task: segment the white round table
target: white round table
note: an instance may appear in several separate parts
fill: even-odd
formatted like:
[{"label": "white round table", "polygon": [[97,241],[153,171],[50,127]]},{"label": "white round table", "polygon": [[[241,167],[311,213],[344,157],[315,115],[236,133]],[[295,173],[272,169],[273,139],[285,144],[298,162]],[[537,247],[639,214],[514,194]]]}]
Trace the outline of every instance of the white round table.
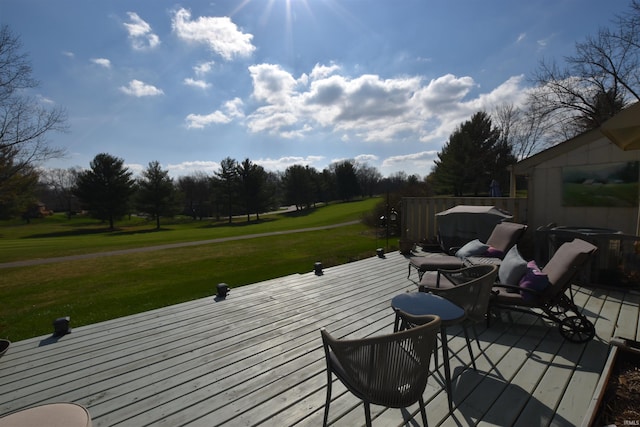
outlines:
[{"label": "white round table", "polygon": [[0,418],[0,427],[30,427],[34,426],[59,427],[91,427],[92,425],[90,414],[85,407],[74,403],[50,403],[29,408],[12,413]]}]

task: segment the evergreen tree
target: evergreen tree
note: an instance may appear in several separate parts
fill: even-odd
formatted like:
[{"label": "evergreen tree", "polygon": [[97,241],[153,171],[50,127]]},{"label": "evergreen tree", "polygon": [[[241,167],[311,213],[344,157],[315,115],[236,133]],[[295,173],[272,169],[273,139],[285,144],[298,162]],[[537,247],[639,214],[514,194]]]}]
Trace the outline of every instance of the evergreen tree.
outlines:
[{"label": "evergreen tree", "polygon": [[360,188],[353,161],[347,160],[332,164],[330,168],[333,169],[335,176],[337,186],[338,196],[342,201],[348,201],[352,199],[360,193]]},{"label": "evergreen tree", "polygon": [[266,211],[267,203],[269,196],[267,192],[267,174],[263,167],[252,163],[248,158],[238,165],[237,169],[243,195],[247,220],[248,223],[250,220],[250,215],[253,211],[256,215],[256,220],[259,220],[259,213]]},{"label": "evergreen tree", "polygon": [[505,141],[500,139],[500,131],[492,126],[490,117],[484,112],[478,112],[468,121],[459,126],[452,134],[434,162],[433,181],[439,194],[452,194],[456,196],[461,196],[465,193],[471,193],[476,196],[488,189],[493,178],[503,182],[507,166],[515,162],[510,145]]},{"label": "evergreen tree", "polygon": [[132,174],[129,169],[123,166],[124,160],[102,152],[94,157],[90,164],[90,169],[79,173],[75,187],[73,192],[89,209],[94,217],[109,221],[109,229],[114,230],[114,221],[128,212],[131,195],[133,194],[135,181],[131,178]]},{"label": "evergreen tree", "polygon": [[219,181],[221,193],[225,196],[227,204],[228,223],[232,223],[233,209],[233,205],[237,193],[238,175],[237,160],[227,157],[221,161],[219,170],[215,174]]},{"label": "evergreen tree", "polygon": [[137,197],[137,204],[138,210],[149,215],[156,220],[156,228],[160,230],[160,216],[172,217],[177,212],[176,193],[173,181],[168,175],[168,171],[164,171],[157,160],[149,163],[147,169],[142,173],[142,177],[138,180]]},{"label": "evergreen tree", "polygon": [[184,201],[184,212],[192,217],[195,221],[198,217],[201,221],[205,216],[212,216],[212,202],[213,194],[211,177],[207,176],[204,172],[197,172],[192,175],[179,177],[177,183],[177,187]]},{"label": "evergreen tree", "polygon": [[297,210],[300,210],[304,208],[310,208],[313,200],[312,196],[314,190],[311,172],[314,168],[305,167],[301,165],[292,165],[286,169],[282,181],[284,189],[286,201],[290,204],[294,204]]}]

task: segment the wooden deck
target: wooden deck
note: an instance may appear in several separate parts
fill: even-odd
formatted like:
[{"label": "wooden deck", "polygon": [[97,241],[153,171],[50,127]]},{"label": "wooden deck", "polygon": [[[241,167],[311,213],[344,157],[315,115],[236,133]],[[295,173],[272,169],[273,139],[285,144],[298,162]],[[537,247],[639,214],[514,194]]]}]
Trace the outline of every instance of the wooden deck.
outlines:
[{"label": "wooden deck", "polygon": [[[398,293],[417,290],[407,278],[407,260],[395,251],[383,259],[376,257],[324,270],[324,276],[315,276],[312,271],[233,289],[225,301],[207,298],[97,324],[74,328],[72,333],[57,340],[47,336],[13,343],[6,355],[0,359],[0,415],[44,402],[71,401],[87,406],[96,426],[208,426],[224,425],[321,426],[326,388],[326,371],[319,330],[323,326],[334,335],[357,337],[392,332],[393,314],[388,303]],[[579,287],[575,300],[596,324],[597,338],[583,346],[563,341],[556,328],[527,315],[495,321],[490,329],[479,329],[482,353],[474,346],[478,371],[464,368],[470,363],[463,339],[451,331],[449,345],[453,353],[451,370],[454,375],[454,413],[450,416],[439,372],[430,377],[425,396],[430,425],[572,426],[581,424],[609,351],[608,340],[614,335],[638,340],[639,295]],[[334,396],[329,422],[343,427],[364,424],[363,406],[337,382],[334,386]],[[418,409],[394,410],[373,406],[374,426],[421,425],[420,418],[409,422]]]}]

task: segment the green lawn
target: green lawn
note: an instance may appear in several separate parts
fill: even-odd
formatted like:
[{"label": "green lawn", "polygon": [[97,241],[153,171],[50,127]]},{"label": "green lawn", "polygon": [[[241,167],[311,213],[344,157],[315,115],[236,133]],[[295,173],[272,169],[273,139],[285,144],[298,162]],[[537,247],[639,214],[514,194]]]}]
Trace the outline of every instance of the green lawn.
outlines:
[{"label": "green lawn", "polygon": [[563,202],[564,206],[592,206],[615,207],[635,207],[638,203],[638,183],[606,184],[594,184],[590,185],[574,183],[563,183]]},{"label": "green lawn", "polygon": [[155,222],[138,218],[117,222],[115,231],[110,232],[106,225],[89,218],[80,217],[69,219],[61,214],[46,218],[33,220],[30,224],[17,220],[10,222],[0,222],[0,262],[88,253],[200,240],[204,240],[251,234],[307,228],[347,222],[360,219],[363,214],[369,212],[380,199],[373,198],[362,201],[334,204],[309,211],[263,215],[258,223],[252,215],[252,221],[248,223],[246,217],[235,218],[231,225],[225,220],[218,222],[210,220],[196,221],[186,218],[162,221],[160,230],[155,230]]},{"label": "green lawn", "polygon": [[[14,341],[51,333],[53,319],[63,316],[71,316],[73,327],[89,324],[215,294],[216,284],[223,282],[233,287],[296,273],[312,271],[314,262],[320,261],[327,267],[374,255],[376,246],[383,244],[376,237],[375,232],[360,224],[326,230],[287,234],[180,248],[25,267],[1,269],[0,290],[2,294],[2,310],[0,314],[0,336]],[[322,226],[346,222],[357,219],[372,209],[379,199],[368,199],[363,201],[331,205],[305,214],[280,214],[265,216],[263,221],[246,224],[246,220],[232,224],[185,220],[165,225],[161,231],[153,231],[154,224],[135,219],[117,224],[119,231],[109,232],[92,220],[77,218],[69,220],[55,216],[27,224],[17,223],[0,223],[0,262],[95,252],[163,244]]]}]

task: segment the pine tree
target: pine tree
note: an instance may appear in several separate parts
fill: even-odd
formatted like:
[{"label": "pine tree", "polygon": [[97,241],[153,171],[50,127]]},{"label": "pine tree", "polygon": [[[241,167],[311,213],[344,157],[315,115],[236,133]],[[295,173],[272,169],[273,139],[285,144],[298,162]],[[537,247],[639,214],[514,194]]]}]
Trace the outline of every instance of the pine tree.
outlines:
[{"label": "pine tree", "polygon": [[130,207],[130,199],[134,191],[135,181],[131,178],[132,174],[129,169],[123,166],[124,160],[102,152],[94,157],[90,164],[90,169],[79,173],[74,193],[88,208],[94,217],[103,220],[109,220],[109,229],[114,230],[115,220],[126,214]]}]

